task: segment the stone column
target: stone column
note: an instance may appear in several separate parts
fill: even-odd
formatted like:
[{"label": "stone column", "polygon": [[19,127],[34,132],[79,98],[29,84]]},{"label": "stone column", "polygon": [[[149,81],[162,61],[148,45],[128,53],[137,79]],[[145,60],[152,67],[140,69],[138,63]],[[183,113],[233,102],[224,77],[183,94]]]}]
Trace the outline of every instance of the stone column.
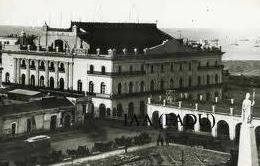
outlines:
[{"label": "stone column", "polygon": [[212,132],[211,133],[213,137],[217,137],[217,124],[212,128]]},{"label": "stone column", "polygon": [[69,64],[69,89],[72,90],[73,90],[73,62]]},{"label": "stone column", "polygon": [[[235,127],[233,121],[230,125],[229,123],[229,134],[230,140],[234,140],[235,138]],[[242,126],[241,125],[241,127],[242,127]]]},{"label": "stone column", "polygon": [[196,116],[197,120],[195,124],[194,125],[194,131],[196,132],[200,132],[200,127],[199,118],[200,117]]},{"label": "stone column", "polygon": [[59,73],[58,69],[59,65],[58,66],[59,63],[58,62],[54,62],[55,74],[55,79],[54,88],[58,88],[59,86],[58,81],[59,83]]},{"label": "stone column", "polygon": [[37,60],[35,60],[36,73],[35,80],[35,86],[39,86],[39,61]]},{"label": "stone column", "polygon": [[20,71],[21,59],[18,59],[17,64],[17,76],[16,74],[17,78],[16,77],[17,81],[18,85],[20,82]]},{"label": "stone column", "polygon": [[67,61],[65,64],[65,83],[64,88],[66,91],[69,87],[69,64]]},{"label": "stone column", "polygon": [[30,83],[30,63],[29,59],[26,59],[26,76],[25,85],[29,85]]},{"label": "stone column", "polygon": [[13,61],[14,62],[13,65],[14,69],[13,70],[14,74],[13,72],[13,77],[14,83],[17,83],[17,58],[14,58]]},{"label": "stone column", "polygon": [[161,120],[162,124],[163,129],[167,128],[166,119],[166,114],[163,114],[161,117],[162,122]]},{"label": "stone column", "polygon": [[45,80],[44,78],[45,84],[44,82],[45,87],[49,87],[49,61],[45,61]]}]

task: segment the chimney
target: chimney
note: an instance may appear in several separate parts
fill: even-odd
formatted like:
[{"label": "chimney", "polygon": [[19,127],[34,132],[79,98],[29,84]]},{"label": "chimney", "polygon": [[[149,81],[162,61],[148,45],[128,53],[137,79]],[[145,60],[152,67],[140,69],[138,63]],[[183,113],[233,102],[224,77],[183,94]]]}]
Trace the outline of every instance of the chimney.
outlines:
[{"label": "chimney", "polygon": [[137,55],[138,55],[138,49],[136,48],[134,48],[134,54]]},{"label": "chimney", "polygon": [[195,103],[195,109],[197,112],[198,108],[198,103]]},{"label": "chimney", "polygon": [[100,55],[100,48],[97,48],[96,50],[96,54],[99,55]]},{"label": "chimney", "polygon": [[146,55],[147,54],[147,50],[149,49],[146,48],[144,49],[143,50],[144,54]]},{"label": "chimney", "polygon": [[163,106],[166,106],[166,100],[164,98],[163,102]]},{"label": "chimney", "polygon": [[111,49],[108,50],[108,55],[113,55],[113,50]]},{"label": "chimney", "polygon": [[230,107],[230,115],[233,115],[233,107]]},{"label": "chimney", "polygon": [[212,113],[215,113],[215,105],[212,105]]},{"label": "chimney", "polygon": [[125,48],[122,50],[124,55],[128,54],[127,53],[127,49]]},{"label": "chimney", "polygon": [[148,101],[147,104],[151,104],[151,99],[152,98],[148,97]]},{"label": "chimney", "polygon": [[235,99],[231,98],[231,104],[234,104],[234,100]]},{"label": "chimney", "polygon": [[182,102],[183,101],[179,101],[178,105],[179,103],[179,108],[181,108]]}]

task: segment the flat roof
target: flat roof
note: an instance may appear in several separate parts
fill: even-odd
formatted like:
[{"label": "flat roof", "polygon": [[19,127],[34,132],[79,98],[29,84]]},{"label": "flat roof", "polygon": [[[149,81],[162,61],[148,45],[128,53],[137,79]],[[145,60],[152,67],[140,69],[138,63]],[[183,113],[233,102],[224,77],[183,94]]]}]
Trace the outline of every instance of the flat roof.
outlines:
[{"label": "flat roof", "polygon": [[30,96],[33,96],[42,93],[38,91],[27,90],[21,89],[15,89],[10,91],[9,92],[9,93],[18,94]]}]

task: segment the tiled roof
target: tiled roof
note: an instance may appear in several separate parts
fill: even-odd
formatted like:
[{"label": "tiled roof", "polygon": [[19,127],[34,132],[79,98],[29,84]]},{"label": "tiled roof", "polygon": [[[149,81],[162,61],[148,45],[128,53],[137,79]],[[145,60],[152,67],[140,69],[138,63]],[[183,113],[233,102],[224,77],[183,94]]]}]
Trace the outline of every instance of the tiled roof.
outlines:
[{"label": "tiled roof", "polygon": [[65,98],[53,98],[49,99],[44,99],[39,101],[35,101],[21,104],[1,105],[0,106],[0,117],[6,115],[10,115],[20,113],[30,112],[33,111],[49,109],[63,107],[69,106],[73,106],[73,105],[70,101]]},{"label": "tiled roof", "polygon": [[[141,51],[141,50],[161,44],[164,41],[168,39],[173,39],[173,37],[165,33],[157,28],[156,24],[132,23],[108,23],[94,22],[96,23],[90,22],[71,22],[71,26],[72,28],[75,24],[78,28],[79,37],[89,43],[90,43],[90,52],[95,52],[98,47],[101,51],[107,53],[108,49],[114,48],[118,51],[122,51],[122,49],[126,48],[130,51],[133,51],[134,48],[136,48]],[[82,28],[85,32],[80,31]]]}]

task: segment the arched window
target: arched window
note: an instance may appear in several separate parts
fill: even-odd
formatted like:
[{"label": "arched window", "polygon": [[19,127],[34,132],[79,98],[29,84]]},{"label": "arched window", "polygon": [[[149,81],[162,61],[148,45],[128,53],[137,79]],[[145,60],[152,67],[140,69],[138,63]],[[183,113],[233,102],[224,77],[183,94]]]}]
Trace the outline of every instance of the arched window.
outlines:
[{"label": "arched window", "polygon": [[106,70],[104,65],[103,67],[102,65],[101,70],[101,74],[104,75],[105,75]]},{"label": "arched window", "polygon": [[122,92],[122,87],[121,83],[118,83],[118,94],[121,94]]},{"label": "arched window", "polygon": [[173,71],[174,70],[173,63],[171,63],[170,71]]},{"label": "arched window", "polygon": [[188,82],[190,88],[192,85],[192,79],[190,75],[189,78],[189,84]]},{"label": "arched window", "polygon": [[131,101],[128,105],[128,117],[133,117],[134,113],[134,105]]},{"label": "arched window", "polygon": [[207,75],[207,84],[210,84],[210,77],[211,76]]},{"label": "arched window", "polygon": [[44,70],[45,68],[44,62],[42,60],[40,63],[39,69]]},{"label": "arched window", "polygon": [[201,78],[202,77],[198,76],[198,85],[201,85]]},{"label": "arched window", "polygon": [[191,63],[189,63],[189,71],[191,71],[192,67]]},{"label": "arched window", "polygon": [[106,87],[104,82],[102,82],[100,86],[100,92],[101,94],[105,94]]},{"label": "arched window", "polygon": [[122,69],[121,70],[121,66],[118,66],[118,73],[121,73]]},{"label": "arched window", "polygon": [[90,74],[93,74],[94,70],[94,66],[92,65],[90,65],[90,71],[89,69]]},{"label": "arched window", "polygon": [[141,71],[144,71],[144,65],[142,63],[141,67]]},{"label": "arched window", "polygon": [[154,71],[153,65],[151,65],[151,73],[155,72]]},{"label": "arched window", "polygon": [[89,84],[89,93],[92,94],[94,93],[94,85],[92,81],[90,81]]},{"label": "arched window", "polygon": [[25,60],[22,60],[21,67],[26,67],[26,65]]},{"label": "arched window", "polygon": [[218,66],[218,61],[215,61],[215,66]]},{"label": "arched window", "polygon": [[154,91],[155,89],[154,81],[152,80],[150,84],[150,91]]},{"label": "arched window", "polygon": [[10,74],[7,72],[5,75],[5,81],[6,83],[10,83]]},{"label": "arched window", "polygon": [[22,77],[21,84],[24,85],[25,85],[25,80],[26,78],[25,74],[22,74],[21,79]]},{"label": "arched window", "polygon": [[160,84],[160,90],[164,90],[164,81],[165,80],[161,79]]},{"label": "arched window", "polygon": [[122,104],[120,103],[118,104],[117,105],[117,116],[120,117],[123,115],[123,111]]},{"label": "arched window", "polygon": [[180,64],[179,69],[181,72],[183,68],[182,64]]},{"label": "arched window", "polygon": [[60,63],[59,71],[64,72],[65,71],[64,66],[64,64],[62,63]]},{"label": "arched window", "polygon": [[133,72],[133,68],[132,65],[130,65],[129,70],[129,72]]},{"label": "arched window", "polygon": [[82,81],[80,80],[78,80],[77,85],[77,89],[80,93],[82,90]]},{"label": "arched window", "polygon": [[32,60],[30,65],[30,69],[35,69],[35,62],[36,61]]},{"label": "arched window", "polygon": [[216,74],[215,77],[215,83],[216,85],[219,81],[218,80],[218,74]]},{"label": "arched window", "polygon": [[144,92],[144,81],[141,81],[140,86],[140,92]]},{"label": "arched window", "polygon": [[53,71],[54,69],[54,62],[51,62],[49,68],[49,70]]},{"label": "arched window", "polygon": [[130,82],[129,85],[129,93],[133,93],[133,82]]},{"label": "arched window", "polygon": [[173,89],[174,88],[174,84],[173,79],[170,79],[170,89]]},{"label": "arched window", "polygon": [[209,62],[207,62],[206,66],[209,67]]},{"label": "arched window", "polygon": [[183,82],[181,77],[179,80],[179,87],[182,88],[183,86]]},{"label": "arched window", "polygon": [[161,73],[165,72],[164,71],[164,66],[165,65],[161,64]]},{"label": "arched window", "polygon": [[201,62],[198,62],[198,70],[201,66]]}]

